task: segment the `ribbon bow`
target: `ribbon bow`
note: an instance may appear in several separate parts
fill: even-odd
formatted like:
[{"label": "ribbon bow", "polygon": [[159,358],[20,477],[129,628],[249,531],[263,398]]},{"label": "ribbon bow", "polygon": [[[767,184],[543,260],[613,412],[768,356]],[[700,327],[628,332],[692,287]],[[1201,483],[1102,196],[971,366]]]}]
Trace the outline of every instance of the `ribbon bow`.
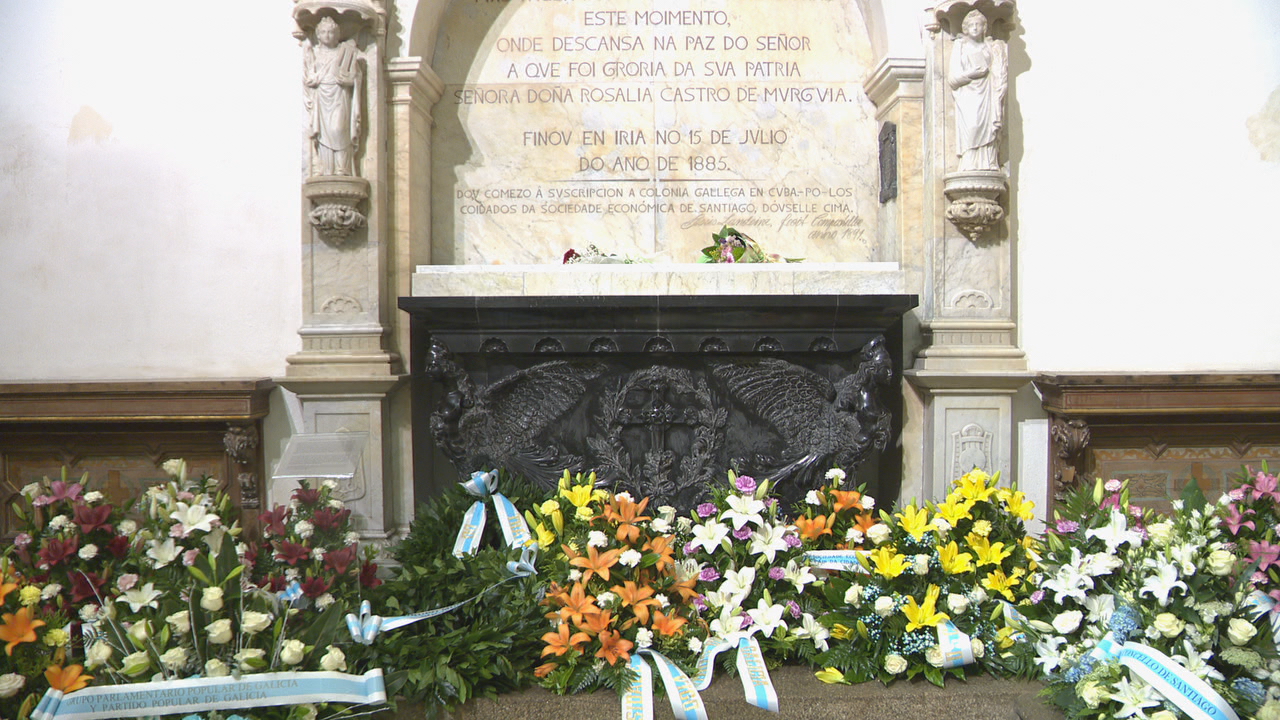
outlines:
[{"label": "ribbon bow", "polygon": [[521,548],[533,543],[532,535],[525,521],[508,498],[497,491],[498,477],[496,472],[481,472],[477,471],[467,480],[460,483],[468,493],[478,498],[467,511],[455,542],[453,552],[455,556],[473,555],[477,550],[487,520],[486,500],[492,500],[497,514],[507,546]]}]

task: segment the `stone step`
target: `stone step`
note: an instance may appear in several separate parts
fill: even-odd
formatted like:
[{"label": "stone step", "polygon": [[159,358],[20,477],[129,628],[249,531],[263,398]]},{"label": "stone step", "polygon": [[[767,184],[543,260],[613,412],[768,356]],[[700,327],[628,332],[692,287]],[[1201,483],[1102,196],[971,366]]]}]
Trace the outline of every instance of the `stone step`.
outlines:
[{"label": "stone step", "polygon": [[[783,667],[770,672],[779,697],[780,712],[776,715],[746,704],[739,679],[720,674],[702,695],[710,720],[912,720],[919,719],[960,720],[1062,720],[1063,715],[1036,696],[1044,686],[1036,682],[1004,680],[978,676],[963,682],[948,680],[946,688],[939,688],[922,680],[898,682],[887,688],[875,681],[852,686],[826,684],[819,681],[808,667]],[[541,688],[533,688],[500,696],[498,700],[478,699],[467,704],[453,714],[451,720],[609,720],[620,717],[620,700],[613,692],[599,692],[587,695],[557,696]],[[665,695],[655,698],[655,720],[671,720],[673,716]],[[399,720],[423,717],[421,706],[401,705],[395,717]]]}]

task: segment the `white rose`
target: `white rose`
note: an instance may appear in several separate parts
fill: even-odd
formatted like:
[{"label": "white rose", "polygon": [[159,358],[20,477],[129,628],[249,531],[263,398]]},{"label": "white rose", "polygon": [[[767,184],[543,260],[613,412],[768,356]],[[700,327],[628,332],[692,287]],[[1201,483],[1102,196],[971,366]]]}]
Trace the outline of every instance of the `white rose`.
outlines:
[{"label": "white rose", "polygon": [[1212,574],[1220,577],[1225,576],[1230,574],[1234,568],[1236,559],[1234,554],[1226,550],[1218,549],[1211,552],[1207,559],[1208,570]]},{"label": "white rose", "polygon": [[953,593],[949,593],[946,600],[948,610],[954,615],[963,615],[968,609],[970,605],[970,601],[967,596]]},{"label": "white rose", "polygon": [[140,651],[127,655],[122,659],[121,673],[131,676],[136,676],[146,671],[150,666],[150,659],[147,651]]},{"label": "white rose", "polygon": [[1078,628],[1083,618],[1083,612],[1076,610],[1061,612],[1052,620],[1052,626],[1057,633],[1063,635],[1069,634]]},{"label": "white rose", "polygon": [[172,627],[175,634],[180,635],[184,635],[189,632],[191,627],[189,611],[185,610],[171,614],[165,618],[166,622]]},{"label": "white rose", "polygon": [[968,594],[969,599],[973,604],[982,605],[988,598],[986,592],[979,586],[975,586]]},{"label": "white rose", "polygon": [[1152,524],[1147,527],[1149,535],[1152,541],[1159,545],[1167,545],[1172,536],[1173,526],[1171,522],[1167,521]]},{"label": "white rose", "polygon": [[221,587],[207,587],[203,589],[200,605],[204,609],[211,612],[222,610],[224,593]]},{"label": "white rose", "polygon": [[169,649],[160,656],[161,663],[167,668],[171,670],[178,670],[185,666],[188,658],[186,649],[180,646]]},{"label": "white rose", "polygon": [[282,661],[288,665],[295,665],[301,663],[304,658],[306,649],[305,645],[302,641],[295,639],[289,639],[284,642],[281,648],[280,657]]},{"label": "white rose", "polygon": [[891,674],[900,674],[906,670],[908,665],[906,659],[900,655],[896,654],[890,654],[885,657],[884,664],[885,670]]},{"label": "white rose", "polygon": [[1175,637],[1181,633],[1185,626],[1184,622],[1171,613],[1165,612],[1157,615],[1153,623],[1154,627],[1166,638],[1171,638]]},{"label": "white rose", "polygon": [[1256,635],[1257,631],[1253,624],[1246,620],[1239,618],[1233,618],[1229,621],[1227,634],[1232,643],[1236,645],[1245,645]]},{"label": "white rose", "polygon": [[91,645],[86,652],[86,667],[91,669],[105,664],[112,657],[113,651],[112,647],[105,641],[99,640]]},{"label": "white rose", "polygon": [[926,554],[918,554],[914,556],[913,569],[914,573],[922,576],[928,574],[930,556]]},{"label": "white rose", "polygon": [[245,648],[235,654],[234,658],[238,664],[239,668],[242,672],[252,672],[255,666],[265,666],[265,650],[260,648]]},{"label": "white rose", "polygon": [[846,531],[845,538],[846,542],[855,545],[862,545],[865,536],[862,530],[856,527],[851,527]]},{"label": "white rose", "polygon": [[925,651],[925,658],[928,663],[935,667],[942,667],[944,656],[940,647],[935,645],[933,646],[929,646]]},{"label": "white rose", "polygon": [[973,656],[978,659],[983,658],[985,654],[985,646],[982,641],[972,637],[971,642],[971,648]]},{"label": "white rose", "polygon": [[230,673],[230,668],[220,659],[215,658],[208,660],[205,664],[205,675],[208,677],[227,677]]},{"label": "white rose", "polygon": [[703,645],[702,641],[695,636],[690,635],[687,645],[691,653],[697,654],[701,652]]},{"label": "white rose", "polygon": [[232,638],[232,629],[230,619],[225,618],[209,623],[206,627],[209,642],[215,644],[226,644],[230,642]]},{"label": "white rose", "polygon": [[1095,709],[1100,705],[1101,701],[1109,696],[1109,692],[1101,685],[1096,682],[1090,681],[1083,684],[1079,691],[1080,698],[1091,708]]},{"label": "white rose", "polygon": [[661,517],[657,517],[652,520],[651,527],[654,532],[662,534],[667,534],[671,532],[672,527],[670,521]]},{"label": "white rose", "polygon": [[127,634],[134,642],[136,646],[143,646],[150,637],[150,629],[148,621],[144,620],[135,623],[128,629]]},{"label": "white rose", "polygon": [[861,604],[863,587],[856,583],[851,585],[845,594],[844,599],[845,603],[858,608]]},{"label": "white rose", "polygon": [[867,530],[865,535],[877,545],[879,545],[887,541],[891,535],[891,531],[887,524],[881,523],[877,523]]},{"label": "white rose", "polygon": [[940,517],[936,517],[931,521],[931,525],[935,528],[939,535],[945,536],[952,528],[951,524],[944,518]]},{"label": "white rose", "polygon": [[1160,710],[1149,716],[1149,720],[1177,720],[1177,716],[1167,710]]},{"label": "white rose", "polygon": [[881,617],[887,617],[893,613],[895,609],[895,605],[892,599],[887,596],[881,596],[876,599],[874,606],[874,612]]},{"label": "white rose", "polygon": [[326,654],[321,658],[320,665],[323,670],[332,672],[337,671],[345,671],[347,667],[345,656],[340,649],[331,645],[327,649]]},{"label": "white rose", "polygon": [[253,611],[245,611],[242,616],[241,625],[243,631],[249,634],[255,634],[265,629],[270,625],[272,618],[270,614]]},{"label": "white rose", "polygon": [[860,500],[860,504],[861,504],[864,510],[868,511],[872,510],[875,506],[875,499],[871,496],[867,495],[863,495]]},{"label": "white rose", "polygon": [[91,560],[98,555],[98,547],[94,544],[85,544],[78,552],[78,556],[84,560]]},{"label": "white rose", "polygon": [[25,684],[26,680],[24,676],[16,673],[6,673],[0,677],[0,698],[9,698],[14,696]]}]

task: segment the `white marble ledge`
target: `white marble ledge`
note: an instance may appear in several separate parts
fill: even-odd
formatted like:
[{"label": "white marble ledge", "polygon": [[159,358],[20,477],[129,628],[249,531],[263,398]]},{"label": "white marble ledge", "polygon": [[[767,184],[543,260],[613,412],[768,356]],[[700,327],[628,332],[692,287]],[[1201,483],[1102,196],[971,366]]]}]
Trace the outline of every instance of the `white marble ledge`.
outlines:
[{"label": "white marble ledge", "polygon": [[862,263],[721,264],[629,264],[517,265],[420,265],[412,278],[413,296],[452,296],[475,297],[499,296],[724,295],[868,295],[907,294],[912,286],[898,262],[866,262]]}]

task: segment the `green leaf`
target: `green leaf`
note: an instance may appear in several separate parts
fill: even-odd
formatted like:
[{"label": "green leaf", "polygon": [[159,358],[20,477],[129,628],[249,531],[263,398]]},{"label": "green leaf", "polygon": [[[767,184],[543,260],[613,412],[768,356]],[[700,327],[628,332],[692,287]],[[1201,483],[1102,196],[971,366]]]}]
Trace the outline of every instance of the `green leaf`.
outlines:
[{"label": "green leaf", "polygon": [[186,567],[190,574],[203,583],[208,586],[212,586],[213,584],[207,574],[194,565]]}]

